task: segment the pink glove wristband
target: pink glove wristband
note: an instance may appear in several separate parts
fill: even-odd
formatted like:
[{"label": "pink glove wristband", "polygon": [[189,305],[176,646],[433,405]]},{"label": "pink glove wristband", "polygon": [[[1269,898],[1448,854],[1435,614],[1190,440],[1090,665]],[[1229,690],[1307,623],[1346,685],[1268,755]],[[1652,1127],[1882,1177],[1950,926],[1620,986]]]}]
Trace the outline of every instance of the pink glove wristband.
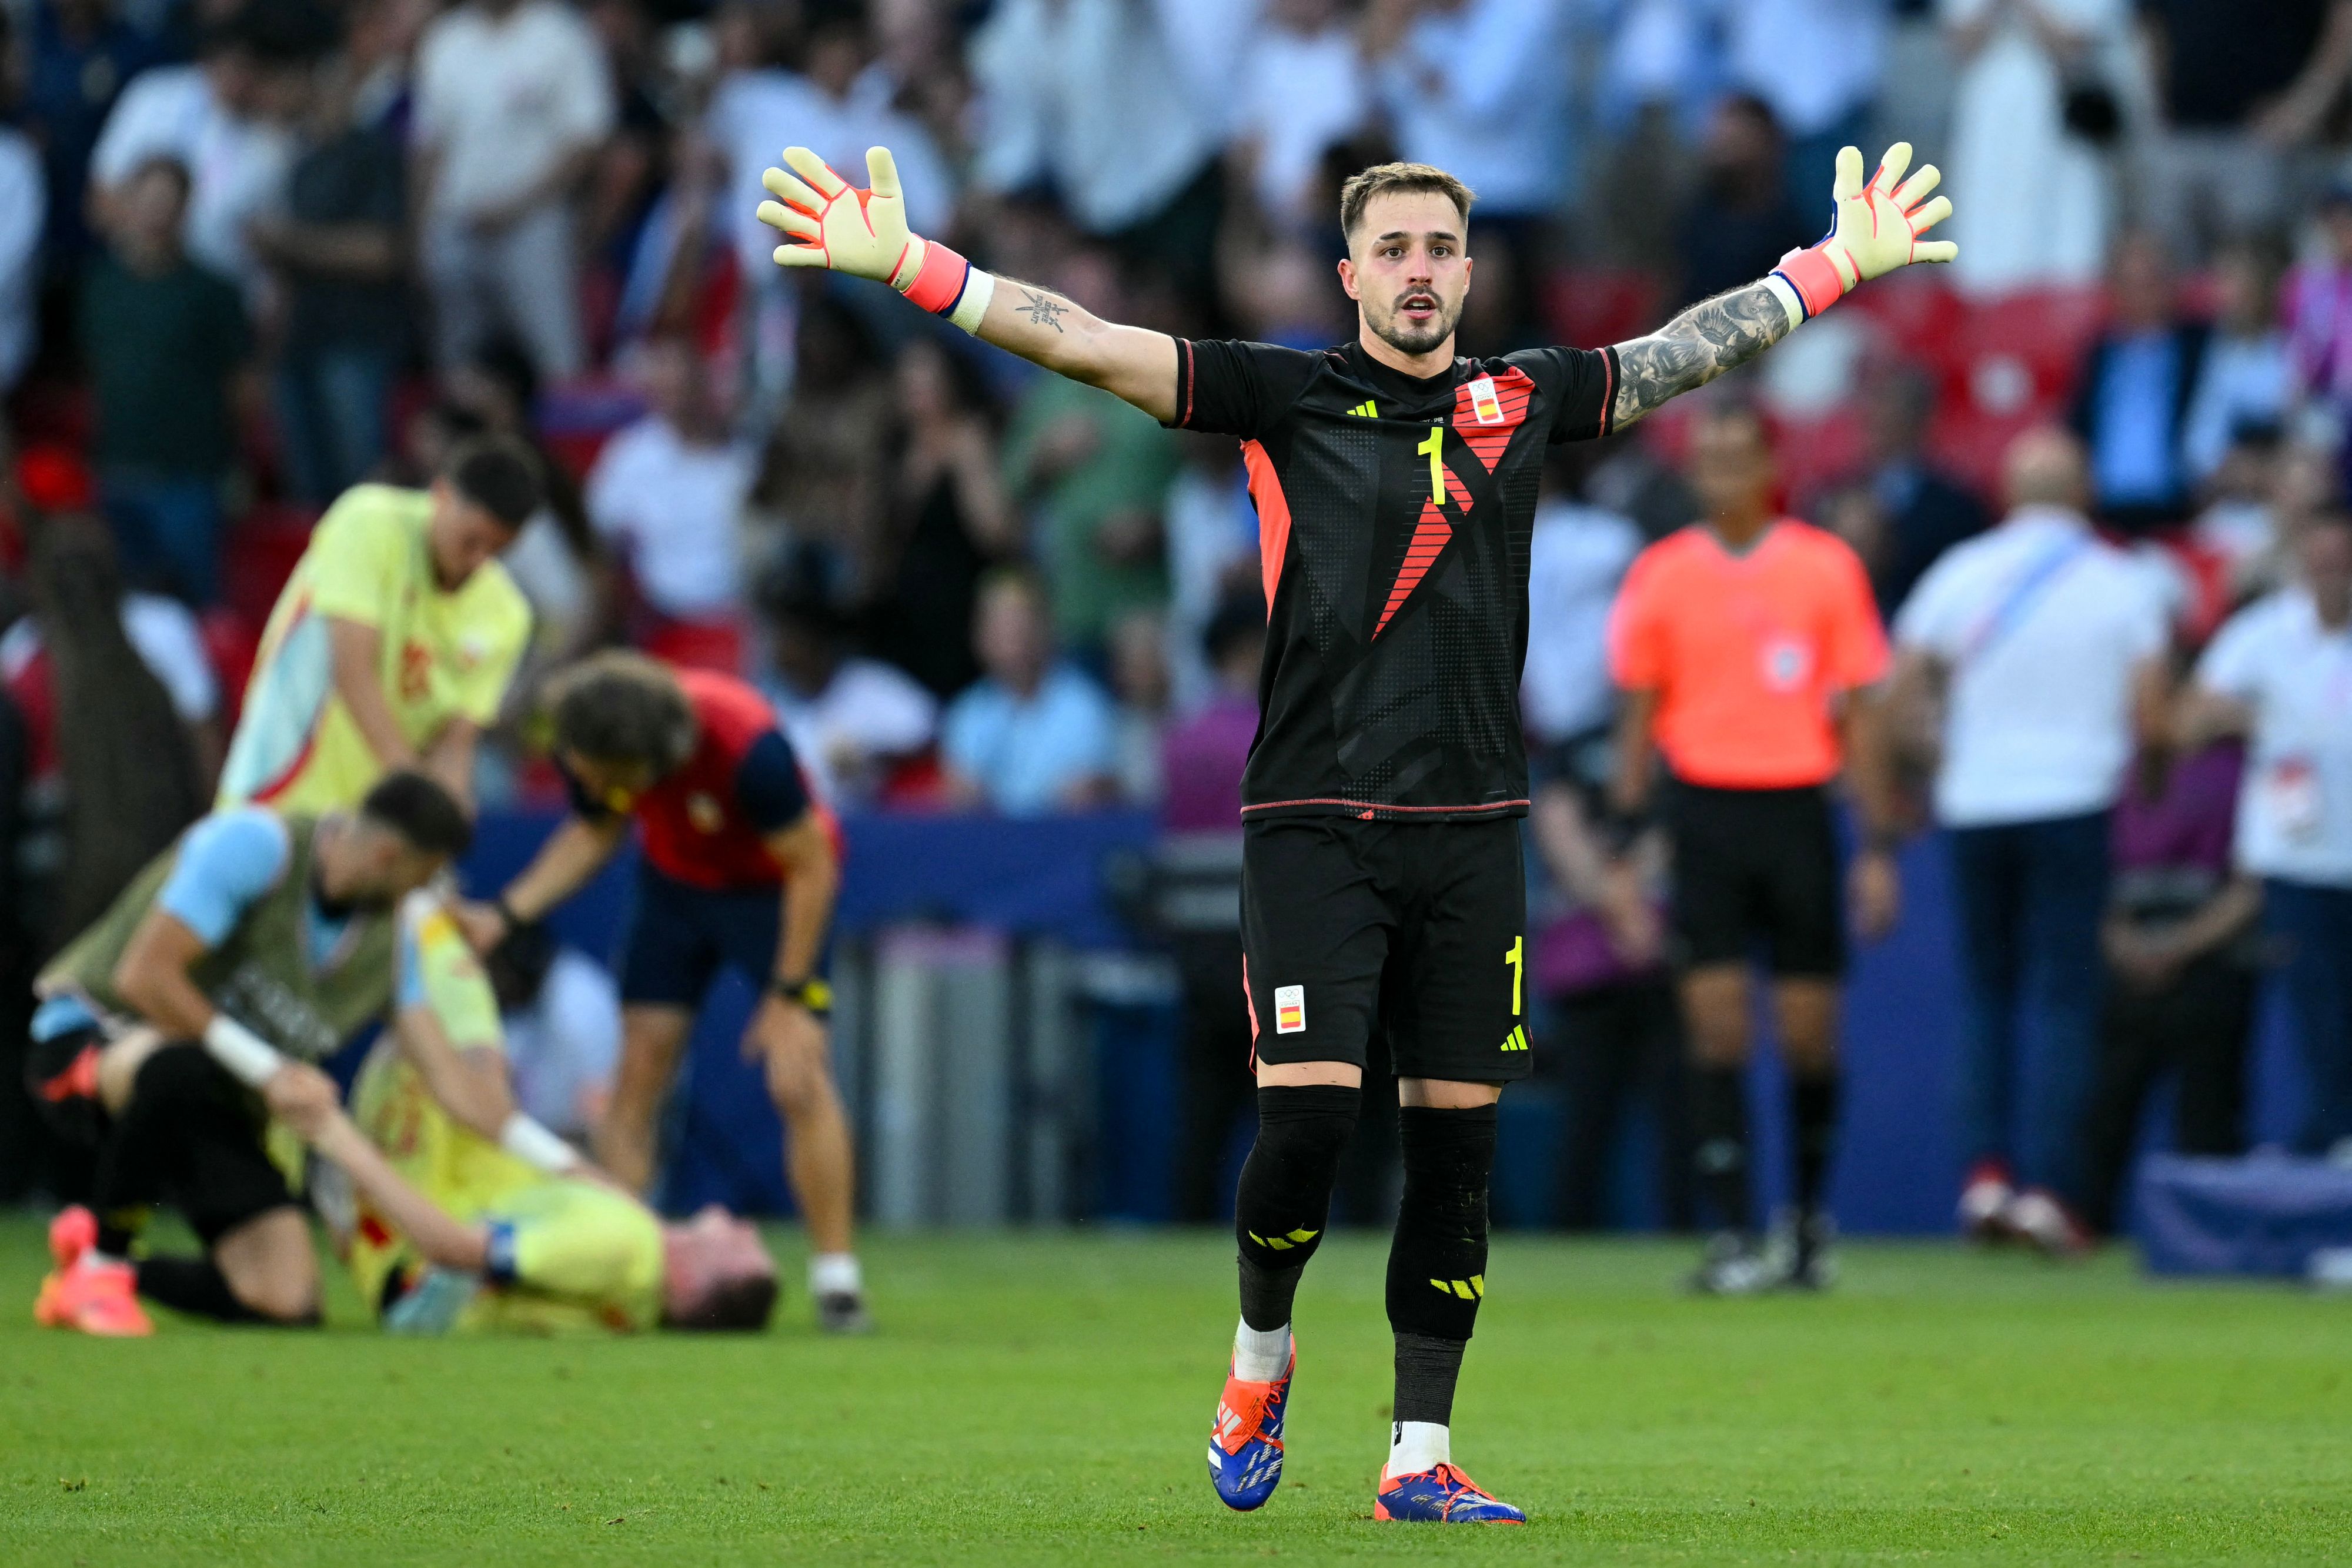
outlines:
[{"label": "pink glove wristband", "polygon": [[1849,287],[1841,269],[1828,254],[1824,245],[1785,255],[1774,275],[1783,279],[1797,295],[1806,320],[1813,319],[1839,300]]},{"label": "pink glove wristband", "polygon": [[938,242],[926,240],[922,263],[914,279],[903,290],[905,298],[917,306],[937,316],[949,316],[953,312],[964,290],[971,268],[963,256]]}]

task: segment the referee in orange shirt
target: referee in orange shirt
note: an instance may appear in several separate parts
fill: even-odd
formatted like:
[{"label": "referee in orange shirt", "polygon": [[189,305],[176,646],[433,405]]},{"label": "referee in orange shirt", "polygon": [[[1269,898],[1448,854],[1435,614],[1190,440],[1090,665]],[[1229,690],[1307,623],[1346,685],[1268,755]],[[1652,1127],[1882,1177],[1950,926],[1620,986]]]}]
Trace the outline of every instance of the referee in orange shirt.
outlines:
[{"label": "referee in orange shirt", "polygon": [[[1822,1200],[1838,1118],[1837,1019],[1846,949],[1837,838],[1827,788],[1844,762],[1864,834],[1849,878],[1857,929],[1873,938],[1893,925],[1899,897],[1889,799],[1873,732],[1880,707],[1870,689],[1886,674],[1890,658],[1865,572],[1853,550],[1831,534],[1776,512],[1777,478],[1767,429],[1754,408],[1729,402],[1703,413],[1694,429],[1690,475],[1708,517],[1654,544],[1633,563],[1612,614],[1608,646],[1612,674],[1623,692],[1611,825],[1620,851],[1610,915],[1627,951],[1654,946],[1661,938],[1622,851],[1641,833],[1654,800],[1673,847],[1672,936],[1695,1058],[1692,1108],[1700,1192],[1718,1224],[1693,1286],[1708,1293],[1746,1294],[1785,1283],[1817,1289],[1829,1282],[1832,1223]],[[1749,964],[1759,947],[1771,965],[1775,1019],[1790,1083],[1797,1201],[1790,1248],[1776,1259],[1759,1244],[1750,1207],[1745,1075],[1749,1049]],[[1653,754],[1663,754],[1671,779],[1653,790]]]}]

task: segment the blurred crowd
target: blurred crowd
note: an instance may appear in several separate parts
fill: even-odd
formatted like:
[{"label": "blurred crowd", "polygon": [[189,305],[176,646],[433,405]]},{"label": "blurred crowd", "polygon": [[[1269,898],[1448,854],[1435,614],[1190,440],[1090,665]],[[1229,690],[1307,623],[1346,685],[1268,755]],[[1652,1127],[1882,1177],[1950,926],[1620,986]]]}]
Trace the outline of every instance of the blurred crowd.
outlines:
[{"label": "blurred crowd", "polygon": [[[761,169],[799,141],[861,181],[867,146],[894,149],[915,226],[1117,320],[1307,346],[1346,338],[1335,193],[1350,172],[1392,156],[1439,163],[1477,191],[1467,351],[1630,338],[1818,235],[1837,147],[1906,137],[1944,169],[1959,263],[1864,292],[1739,379],[1771,421],[1788,504],[1855,546],[1890,622],[1937,559],[2007,507],[2000,468],[2017,436],[2056,422],[2082,442],[2084,511],[2149,564],[2184,651],[2245,603],[2293,581],[2303,527],[2340,505],[2352,374],[2352,0],[0,0],[0,391],[7,393],[0,654],[14,810],[50,823],[120,808],[121,754],[89,733],[146,716],[188,735],[201,800],[271,600],[320,510],[356,482],[421,483],[457,440],[494,430],[534,442],[555,483],[508,563],[535,607],[542,666],[613,642],[752,674],[774,695],[821,789],[844,805],[1039,813],[1116,803],[1160,808],[1179,829],[1230,823],[1264,619],[1255,523],[1232,443],[1168,431],[1108,395],[1031,371],[856,281],[775,269],[754,211]],[[1570,761],[1612,718],[1601,627],[1632,554],[1701,513],[1679,470],[1685,418],[1670,409],[1632,436],[1560,453],[1537,532],[1527,709],[1531,751]],[[1591,883],[1568,814],[1538,809],[1535,834],[1564,921]],[[552,798],[519,717],[481,786],[487,802]],[[1622,964],[1603,944],[1558,937],[1558,975]],[[1620,998],[1630,1030],[1672,1030],[1672,1006]]]}]

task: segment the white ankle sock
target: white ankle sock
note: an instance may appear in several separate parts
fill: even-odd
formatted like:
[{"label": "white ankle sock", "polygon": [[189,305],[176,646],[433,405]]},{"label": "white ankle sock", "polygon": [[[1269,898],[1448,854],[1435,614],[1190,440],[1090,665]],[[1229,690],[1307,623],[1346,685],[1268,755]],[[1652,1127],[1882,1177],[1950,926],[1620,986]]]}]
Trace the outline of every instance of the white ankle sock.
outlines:
[{"label": "white ankle sock", "polygon": [[1288,1369],[1291,1349],[1291,1335],[1288,1324],[1268,1332],[1252,1329],[1245,1321],[1238,1322],[1234,1347],[1234,1375],[1244,1382],[1272,1382],[1281,1378]]},{"label": "white ankle sock", "polygon": [[126,1263],[129,1260],[104,1253],[93,1246],[86,1249],[76,1260],[76,1268],[93,1270],[111,1266],[119,1266]]},{"label": "white ankle sock", "polygon": [[1384,1472],[1389,1478],[1429,1471],[1438,1464],[1450,1462],[1450,1429],[1446,1425],[1421,1422],[1397,1422],[1392,1424],[1392,1445]]},{"label": "white ankle sock", "polygon": [[842,1294],[862,1295],[862,1271],[857,1258],[852,1252],[814,1254],[809,1264],[809,1290],[813,1296]]}]

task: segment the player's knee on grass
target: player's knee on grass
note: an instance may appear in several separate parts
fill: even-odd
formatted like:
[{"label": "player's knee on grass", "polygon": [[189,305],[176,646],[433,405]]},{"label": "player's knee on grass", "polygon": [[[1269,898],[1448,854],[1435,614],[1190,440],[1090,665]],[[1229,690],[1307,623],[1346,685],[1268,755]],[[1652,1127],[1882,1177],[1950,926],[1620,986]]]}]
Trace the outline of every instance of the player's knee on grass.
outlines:
[{"label": "player's knee on grass", "polygon": [[283,1326],[316,1326],[320,1321],[320,1279],[307,1220],[302,1210],[289,1205],[262,1213],[218,1237],[210,1253],[233,1296],[258,1318]]},{"label": "player's knee on grass", "polygon": [[1484,1291],[1489,1223],[1488,1198],[1498,1111],[1492,1105],[1467,1108],[1403,1107],[1399,1113],[1405,1181],[1387,1273],[1387,1308],[1394,1330],[1458,1342],[1470,1338]]},{"label": "player's knee on grass", "polygon": [[[1339,1162],[1352,1134],[1361,1102],[1360,1087],[1320,1085],[1298,1087],[1268,1087],[1258,1089],[1259,1129],[1241,1176],[1236,1199],[1236,1233],[1243,1262],[1264,1271],[1295,1273],[1313,1255],[1322,1238]],[[1257,1327],[1280,1327],[1278,1321]]]}]

